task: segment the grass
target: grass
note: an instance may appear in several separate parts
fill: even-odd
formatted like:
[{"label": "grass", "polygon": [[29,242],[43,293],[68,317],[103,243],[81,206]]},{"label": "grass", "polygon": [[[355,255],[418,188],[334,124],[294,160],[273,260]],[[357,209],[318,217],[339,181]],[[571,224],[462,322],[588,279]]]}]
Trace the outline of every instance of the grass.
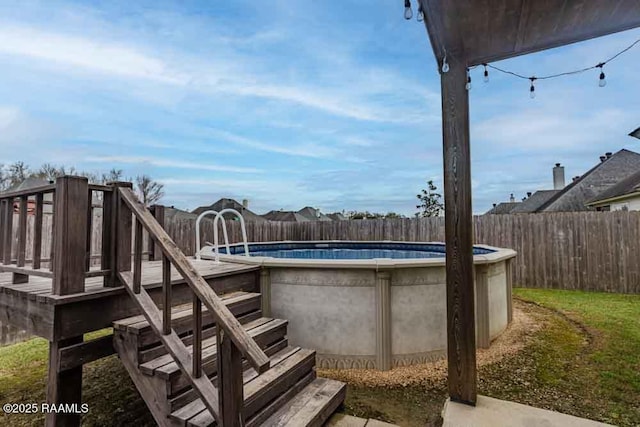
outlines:
[{"label": "grass", "polygon": [[[640,426],[640,295],[635,296],[571,291],[517,289],[514,294],[521,300],[531,302],[525,305],[527,311],[545,326],[530,336],[523,350],[498,362],[480,368],[478,390],[482,394],[624,426]],[[83,426],[125,425],[150,426],[155,425],[147,409],[117,357],[113,356],[85,366],[83,374],[83,398],[91,410],[83,418]],[[375,418],[405,426],[438,425],[440,412],[447,393],[445,377],[416,386],[389,388],[349,387],[345,412],[358,416]],[[47,341],[40,339],[34,339],[0,349],[0,403],[40,403],[45,401],[47,357]],[[23,426],[38,426],[44,424],[42,415],[7,415],[0,412],[0,425]],[[94,337],[110,332],[106,330],[90,335]]]}]

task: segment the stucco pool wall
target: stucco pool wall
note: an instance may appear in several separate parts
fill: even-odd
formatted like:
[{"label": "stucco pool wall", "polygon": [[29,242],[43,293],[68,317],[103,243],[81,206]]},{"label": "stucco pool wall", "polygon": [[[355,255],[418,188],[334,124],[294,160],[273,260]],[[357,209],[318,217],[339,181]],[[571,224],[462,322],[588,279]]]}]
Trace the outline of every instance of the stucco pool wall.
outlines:
[{"label": "stucco pool wall", "polygon": [[[405,259],[343,260],[291,259],[221,255],[221,260],[262,265],[261,286],[263,294],[263,311],[268,315],[289,320],[288,335],[290,345],[316,349],[318,366],[325,368],[354,368],[385,369],[443,359],[446,355],[446,278],[444,258]],[[511,318],[511,297],[510,264],[516,253],[511,250],[478,245],[479,248],[491,249],[491,253],[474,256],[476,300],[476,332],[478,348],[485,347],[506,328]]]}]

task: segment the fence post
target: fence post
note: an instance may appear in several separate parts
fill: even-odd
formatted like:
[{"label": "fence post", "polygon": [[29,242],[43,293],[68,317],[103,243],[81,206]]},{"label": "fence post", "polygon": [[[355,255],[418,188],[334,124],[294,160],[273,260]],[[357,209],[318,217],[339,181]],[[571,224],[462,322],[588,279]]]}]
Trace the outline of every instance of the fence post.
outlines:
[{"label": "fence post", "polygon": [[70,176],[63,176],[58,178],[56,182],[55,201],[56,209],[54,219],[55,223],[54,234],[54,251],[56,255],[54,259],[53,295],[64,295],[83,292],[85,284],[86,242],[88,181],[86,177]]}]

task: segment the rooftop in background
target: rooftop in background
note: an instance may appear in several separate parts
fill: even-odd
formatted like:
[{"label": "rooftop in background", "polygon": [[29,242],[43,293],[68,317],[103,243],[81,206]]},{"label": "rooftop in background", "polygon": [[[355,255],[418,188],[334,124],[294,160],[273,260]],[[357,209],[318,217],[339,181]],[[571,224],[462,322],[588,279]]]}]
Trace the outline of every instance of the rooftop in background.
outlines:
[{"label": "rooftop in background", "polygon": [[604,191],[633,174],[640,169],[640,154],[626,149],[622,149],[614,154],[608,153],[600,158],[600,162],[580,177],[576,177],[573,181],[538,208],[537,212],[561,212],[590,210],[585,204]]},{"label": "rooftop in background", "polygon": [[561,191],[562,190],[538,190],[522,202],[517,204],[518,205],[509,212],[511,213],[530,213],[535,212],[544,204]]},{"label": "rooftop in background", "polygon": [[326,215],[321,213],[319,210],[312,207],[307,206],[299,210],[297,213],[303,216],[312,221],[318,220],[319,221],[332,221],[332,219]]},{"label": "rooftop in background", "polygon": [[304,222],[313,221],[303,215],[302,215],[297,212],[291,211],[279,211],[273,210],[261,216],[270,221],[276,221],[299,222]]},{"label": "rooftop in background", "polygon": [[640,139],[640,127],[638,127],[638,128],[631,132],[629,135],[636,138]]},{"label": "rooftop in background", "polygon": [[[221,210],[229,208],[234,209],[241,213],[245,221],[250,222],[260,222],[265,221],[265,218],[250,211],[247,207],[233,199],[226,198],[222,198],[211,205],[198,207],[192,211],[192,213],[198,215],[207,210],[213,210],[220,212]],[[231,219],[234,215],[225,215],[225,219]]]},{"label": "rooftop in background", "polygon": [[632,175],[612,186],[608,189],[599,194],[594,198],[588,201],[587,205],[592,206],[600,204],[606,201],[625,198],[633,195],[636,196],[640,195],[640,169],[638,172]]},{"label": "rooftop in background", "polygon": [[495,204],[493,208],[486,212],[485,214],[505,214],[512,213],[513,210],[517,207],[523,203],[521,202],[503,202],[501,203]]}]

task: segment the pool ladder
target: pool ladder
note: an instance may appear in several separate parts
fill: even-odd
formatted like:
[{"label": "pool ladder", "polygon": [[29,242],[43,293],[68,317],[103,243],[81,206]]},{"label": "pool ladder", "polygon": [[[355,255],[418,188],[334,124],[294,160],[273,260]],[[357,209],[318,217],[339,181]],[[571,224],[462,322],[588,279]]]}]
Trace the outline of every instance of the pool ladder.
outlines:
[{"label": "pool ladder", "polygon": [[223,235],[227,254],[230,254],[230,248],[227,228],[225,220],[223,216],[226,213],[234,214],[240,220],[243,243],[245,251],[245,256],[249,256],[249,252],[245,221],[241,213],[234,209],[230,208],[227,208],[220,211],[208,210],[201,213],[196,220],[196,236],[195,240],[196,246],[196,259],[201,259],[200,251],[201,247],[200,234],[200,223],[203,218],[208,215],[215,215],[214,222],[214,244],[215,262],[219,264],[219,247],[218,222],[221,218],[222,222]]}]

